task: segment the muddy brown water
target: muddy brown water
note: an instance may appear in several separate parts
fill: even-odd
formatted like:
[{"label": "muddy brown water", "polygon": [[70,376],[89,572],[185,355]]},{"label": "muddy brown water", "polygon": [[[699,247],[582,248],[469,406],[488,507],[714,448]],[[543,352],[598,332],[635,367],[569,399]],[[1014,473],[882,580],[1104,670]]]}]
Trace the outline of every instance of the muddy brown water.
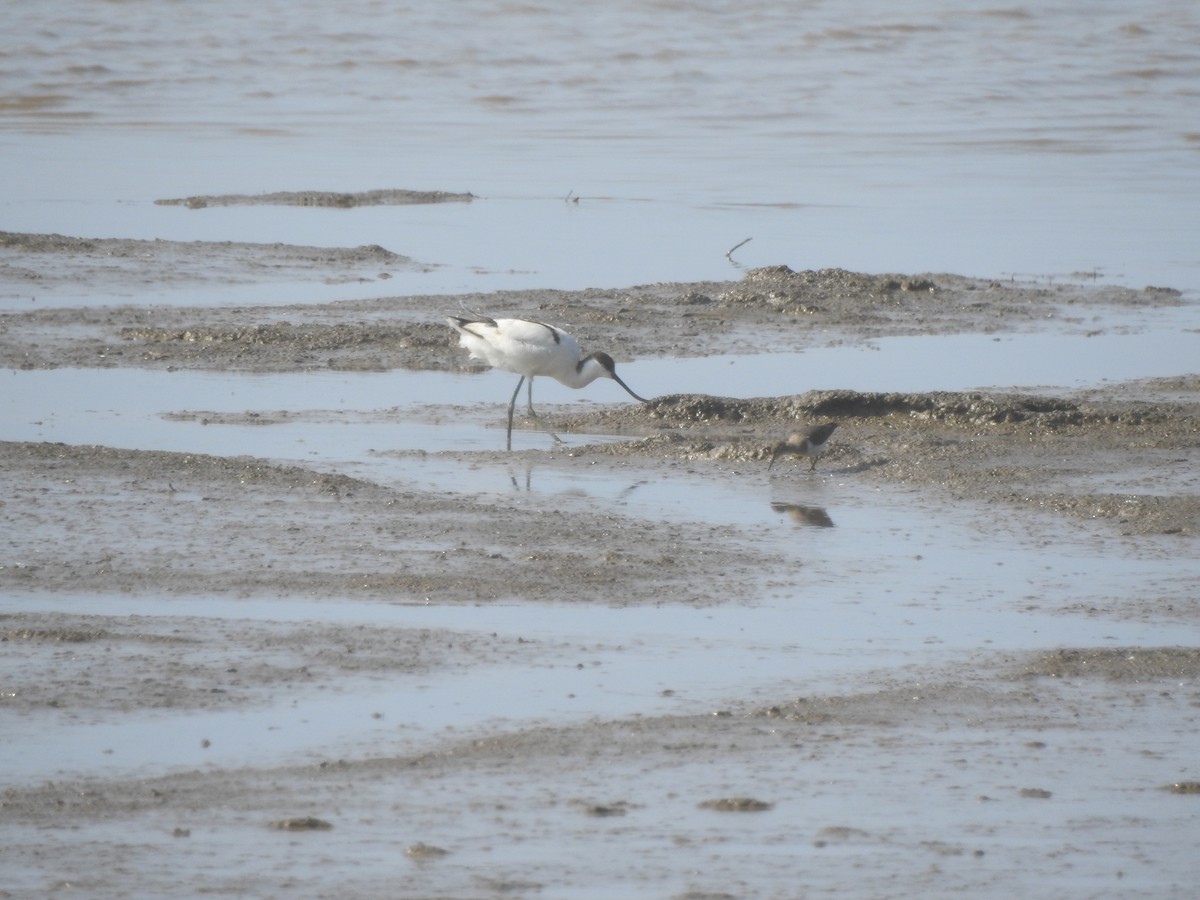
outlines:
[{"label": "muddy brown water", "polygon": [[[0,795],[5,896],[192,896],[200,891],[238,895],[647,897],[964,895],[1191,896],[1200,805],[1181,785],[1200,779],[1200,656],[1197,652],[1200,374],[1103,386],[1072,394],[822,391],[745,399],[682,393],[579,412],[549,407],[542,416],[572,444],[507,455],[496,449],[430,454],[464,470],[522,460],[552,476],[711,484],[715,503],[763,480],[771,447],[800,422],[842,423],[815,476],[803,461],[777,467],[771,532],[696,501],[669,516],[633,501],[496,496],[261,456],[8,440],[0,443],[2,713],[17,748],[92,729],[109,741],[89,767],[27,760]],[[873,275],[755,269],[737,281],[455,297],[393,297],[314,306],[175,308],[140,305],[10,312],[0,317],[0,361],[10,370],[125,368],[253,373],[471,370],[440,316],[461,306],[571,323],[584,346],[620,347],[623,358],[741,353],[765,343],[800,351],[833,334],[864,337],[1034,329],[1046,318],[1165,308],[1185,302],[1174,290],[1004,284],[948,275]],[[1146,590],[1109,590],[1080,571],[1032,578],[1021,601],[1003,600],[1012,631],[966,650],[913,642],[863,668],[842,648],[820,679],[786,641],[739,642],[737,621],[837,566],[796,566],[795,544],[833,530],[872,495],[911,497],[913,514],[963,523],[1000,547],[1024,532],[1026,554],[1052,556],[1059,540],[1136,571]],[[231,277],[277,260],[319,277],[345,277],[397,263],[368,248],[340,253],[251,245],[211,248],[8,235],[3,244],[7,269],[47,284],[103,279]],[[655,636],[630,628],[620,639],[537,625],[575,609],[583,616],[674,614],[714,617],[705,675],[654,684]],[[363,718],[349,739],[290,751],[287,736],[233,760],[219,755],[239,716],[267,717],[320,695]],[[487,694],[476,673],[544,673],[572,714],[525,716],[520,697]],[[455,684],[477,694],[468,714],[443,728],[389,719],[388,692],[454,701]],[[125,745],[168,716],[204,724],[183,762]],[[896,585],[871,579],[883,547],[839,545],[847,578],[875,603]],[[616,693],[623,656],[656,700],[633,712],[611,713],[603,684]],[[773,674],[749,687],[720,688],[722,673],[752,666]],[[814,502],[824,484],[859,500],[840,512]],[[1038,638],[1052,624],[1093,644]],[[401,470],[429,463],[419,452],[389,456]],[[434,610],[425,626],[402,621],[404,608]],[[522,627],[504,627],[506,609],[529,611]],[[865,616],[860,640],[887,643]],[[262,415],[249,409],[227,419],[243,425]]]}]

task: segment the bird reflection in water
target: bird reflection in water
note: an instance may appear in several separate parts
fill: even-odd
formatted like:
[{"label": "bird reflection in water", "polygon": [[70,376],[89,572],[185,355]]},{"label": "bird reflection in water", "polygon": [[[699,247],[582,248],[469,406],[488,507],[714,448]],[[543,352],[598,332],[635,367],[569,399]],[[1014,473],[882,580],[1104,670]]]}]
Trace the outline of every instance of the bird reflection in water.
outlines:
[{"label": "bird reflection in water", "polygon": [[773,501],[770,505],[773,511],[785,514],[797,524],[806,526],[826,528],[834,527],[834,522],[824,508],[791,503]]}]

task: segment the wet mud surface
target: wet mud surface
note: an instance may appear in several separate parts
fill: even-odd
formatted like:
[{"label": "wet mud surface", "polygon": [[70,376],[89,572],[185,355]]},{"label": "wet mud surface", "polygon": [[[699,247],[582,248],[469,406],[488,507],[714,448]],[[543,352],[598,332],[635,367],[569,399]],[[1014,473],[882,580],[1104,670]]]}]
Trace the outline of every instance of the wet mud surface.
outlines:
[{"label": "wet mud surface", "polygon": [[[219,286],[258,283],[264,276],[276,279],[316,277],[325,284],[343,284],[387,280],[394,271],[423,271],[429,267],[379,246],[348,248],[266,244],[226,241],[195,241],[143,240],[0,232],[0,294],[23,299],[31,306],[36,306],[38,296],[64,289],[125,296],[156,287]],[[69,315],[67,310],[60,310],[52,327],[78,326],[81,336],[108,317],[95,313]],[[97,360],[67,356],[34,364],[63,365],[94,365]]]},{"label": "wet mud surface", "polygon": [[29,589],[64,591],[82,587],[103,592],[245,596],[344,597],[412,603],[462,604],[522,601],[598,601],[617,606],[669,601],[705,605],[753,597],[742,576],[771,564],[768,555],[752,548],[720,549],[738,543],[736,529],[705,524],[652,522],[613,514],[591,517],[536,506],[516,507],[430,492],[400,491],[352,478],[246,459],[39,444],[0,443],[0,476],[13,492],[4,512],[12,527],[8,552],[26,562],[5,567],[6,580]]},{"label": "wet mud surface", "polygon": [[[69,889],[91,896],[124,896],[133,870],[142,893],[182,897],[178,866],[219,894],[461,897],[594,896],[597,883],[631,896],[799,896],[793,877],[799,865],[818,894],[1003,896],[1026,885],[1055,883],[1054,896],[1186,896],[1196,869],[1169,836],[1194,830],[1200,812],[1185,786],[1200,777],[1194,750],[1200,729],[1200,592],[1185,581],[1172,594],[1108,596],[1065,614],[1177,625],[1180,639],[1157,646],[1074,646],[1014,653],[983,649],[973,658],[880,670],[840,691],[748,697],[709,710],[500,728],[402,752],[387,747],[307,764],[214,765],[147,777],[83,776],[7,786],[0,795],[9,882],[0,897]],[[707,609],[755,603],[766,572],[780,585],[800,580],[753,528],[569,509],[397,486],[263,458],[0,441],[0,587],[26,600],[0,618],[5,715],[116,724],[152,713],[270,706],[314,690],[352,692],[361,681],[433,677],[486,665],[556,665],[587,658],[583,647],[446,629],[239,620],[170,613],[155,616],[38,611],[37,597],[347,598],[372,603],[460,606],[530,603]],[[15,369],[123,367],[253,372],[471,369],[441,317],[461,307],[567,323],[585,347],[618,347],[629,357],[707,356],[769,345],[786,351],[871,336],[1035,329],[1049,317],[1086,324],[1096,310],[1154,308],[1183,302],[1172,289],[1004,284],[948,275],[869,275],[769,267],[728,282],[446,297],[398,296],[321,305],[250,308],[101,307],[0,313],[0,367]],[[1051,396],[998,392],[875,393],[823,391],[745,399],[675,394],[580,414],[547,407],[540,414],[556,432],[633,437],[534,454],[544,466],[632,472],[647,480],[687,470],[721,483],[762,476],[773,447],[800,423],[841,422],[817,470],[879,486],[907,486],[946,503],[989,504],[1073,530],[1085,522],[1096,542],[1148,539],[1161,559],[1196,556],[1200,531],[1200,374]],[[254,280],[267,265],[326,279],[371,277],[411,261],[389,250],[99,240],[0,234],[0,273],[5,290],[121,279]],[[266,425],[336,419],[336,410],[271,414]],[[188,410],[179,416],[241,424],[264,415]],[[809,478],[802,459],[777,463],[783,479]],[[347,866],[363,854],[395,863]]]},{"label": "wet mud surface", "polygon": [[[836,269],[798,272],[779,266],[750,270],[737,281],[659,284],[578,291],[535,290],[454,296],[389,296],[331,304],[255,308],[108,307],[97,309],[46,309],[7,314],[0,320],[0,363],[9,368],[76,366],[170,367],[260,372],[332,369],[465,369],[473,367],[444,326],[444,316],[463,308],[565,324],[585,348],[611,348],[618,363],[626,357],[678,357],[797,350],[831,342],[894,335],[1036,329],[1051,321],[1083,323],[1103,309],[1155,308],[1182,302],[1177,290],[1150,286],[1141,290],[1104,286],[1042,286],[979,280],[952,275],[911,276],[858,274]],[[387,266],[412,263],[397,252],[379,246],[345,249],[233,243],[105,240],[0,233],[0,286],[91,284],[98,277],[130,277],[124,259],[146,280],[204,279],[215,284],[265,276],[283,278],[306,269],[313,278],[383,278]]]}]

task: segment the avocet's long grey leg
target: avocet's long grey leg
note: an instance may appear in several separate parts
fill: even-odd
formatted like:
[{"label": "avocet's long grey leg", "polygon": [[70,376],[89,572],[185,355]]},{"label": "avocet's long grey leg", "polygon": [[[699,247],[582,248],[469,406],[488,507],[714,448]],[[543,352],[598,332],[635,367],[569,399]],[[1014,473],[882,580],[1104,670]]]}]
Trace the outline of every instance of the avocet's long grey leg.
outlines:
[{"label": "avocet's long grey leg", "polygon": [[[532,406],[532,390],[533,376],[528,377],[527,409],[530,416],[544,432],[551,436],[556,443],[563,443],[562,439],[556,434],[548,429],[541,421]],[[526,376],[522,376],[511,398],[508,413],[508,426],[506,442],[506,449],[511,451],[511,437],[515,406],[522,384],[526,381]]]},{"label": "avocet's long grey leg", "polygon": [[[506,449],[511,452],[511,437],[515,405],[518,396],[522,385],[525,381],[525,376],[521,376],[509,404],[508,411]],[[530,381],[530,389],[532,384],[532,378]]]}]

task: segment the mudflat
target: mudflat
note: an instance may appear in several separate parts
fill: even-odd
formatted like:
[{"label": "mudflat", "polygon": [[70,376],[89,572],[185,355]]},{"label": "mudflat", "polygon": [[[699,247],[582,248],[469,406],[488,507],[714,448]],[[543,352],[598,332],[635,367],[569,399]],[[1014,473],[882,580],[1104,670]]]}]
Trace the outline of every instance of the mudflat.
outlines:
[{"label": "mudflat", "polygon": [[[1028,604],[1066,618],[1147,623],[1179,638],[1147,646],[1004,644],[950,659],[918,653],[822,692],[730,698],[717,708],[613,717],[583,712],[563,722],[493,721],[415,741],[383,718],[378,735],[336,757],[157,767],[151,775],[74,772],[33,780],[7,779],[0,800],[5,896],[142,896],[247,895],[479,897],[508,896],[1008,896],[1019,889],[1065,897],[1191,896],[1200,792],[1199,586],[1190,567],[1173,577],[1172,561],[1197,557],[1200,374],[1099,386],[1079,393],[809,391],[743,399],[682,393],[588,411],[539,410],[555,432],[628,437],[510,455],[557,472],[615,473],[649,483],[686,472],[728,489],[764,475],[773,446],[802,424],[841,423],[813,477],[805,460],[777,463],[776,479],[838,478],[866,490],[905,488],[919,494],[932,517],[961,506],[995,508],[998,528],[1068,536],[1150,573],[1153,591],[1107,592],[1059,605],[1051,580]],[[596,649],[583,642],[295,616],[241,618],[225,602],[283,598],[396,606],[752,609],[765,585],[797,585],[805,576],[756,530],[704,516],[659,516],[611,505],[592,510],[397,484],[261,457],[8,441],[0,442],[2,716],[26,736],[68,724],[109,730],[115,744],[156,715],[279,709],[314,693],[351,698],[366,685],[412,691],[487,667],[585,669]],[[442,317],[460,308],[569,324],[581,343],[625,359],[742,353],[763,345],[795,350],[889,335],[1035,330],[1049,318],[1085,326],[1097,310],[1153,310],[1186,302],[1171,288],[1001,283],[946,274],[882,275],[777,267],[747,271],[734,280],[571,291],[384,297],[319,305],[37,308],[0,314],[0,366],[10,370],[129,367],[170,373],[190,369],[246,373],[473,369]],[[420,265],[382,250],[76,239],[2,234],[0,256],[8,289],[189,280],[219,287],[279,266],[308,278],[385,281],[390,267]],[[305,425],[312,413],[177,411],[187,421]],[[510,456],[497,450],[448,454],[465,466]],[[181,602],[223,601],[214,616],[176,611]],[[105,598],[108,612],[71,611],[71,598]],[[819,526],[819,510],[780,504],[780,512]],[[138,615],[119,613],[121,598],[140,601]]]}]

